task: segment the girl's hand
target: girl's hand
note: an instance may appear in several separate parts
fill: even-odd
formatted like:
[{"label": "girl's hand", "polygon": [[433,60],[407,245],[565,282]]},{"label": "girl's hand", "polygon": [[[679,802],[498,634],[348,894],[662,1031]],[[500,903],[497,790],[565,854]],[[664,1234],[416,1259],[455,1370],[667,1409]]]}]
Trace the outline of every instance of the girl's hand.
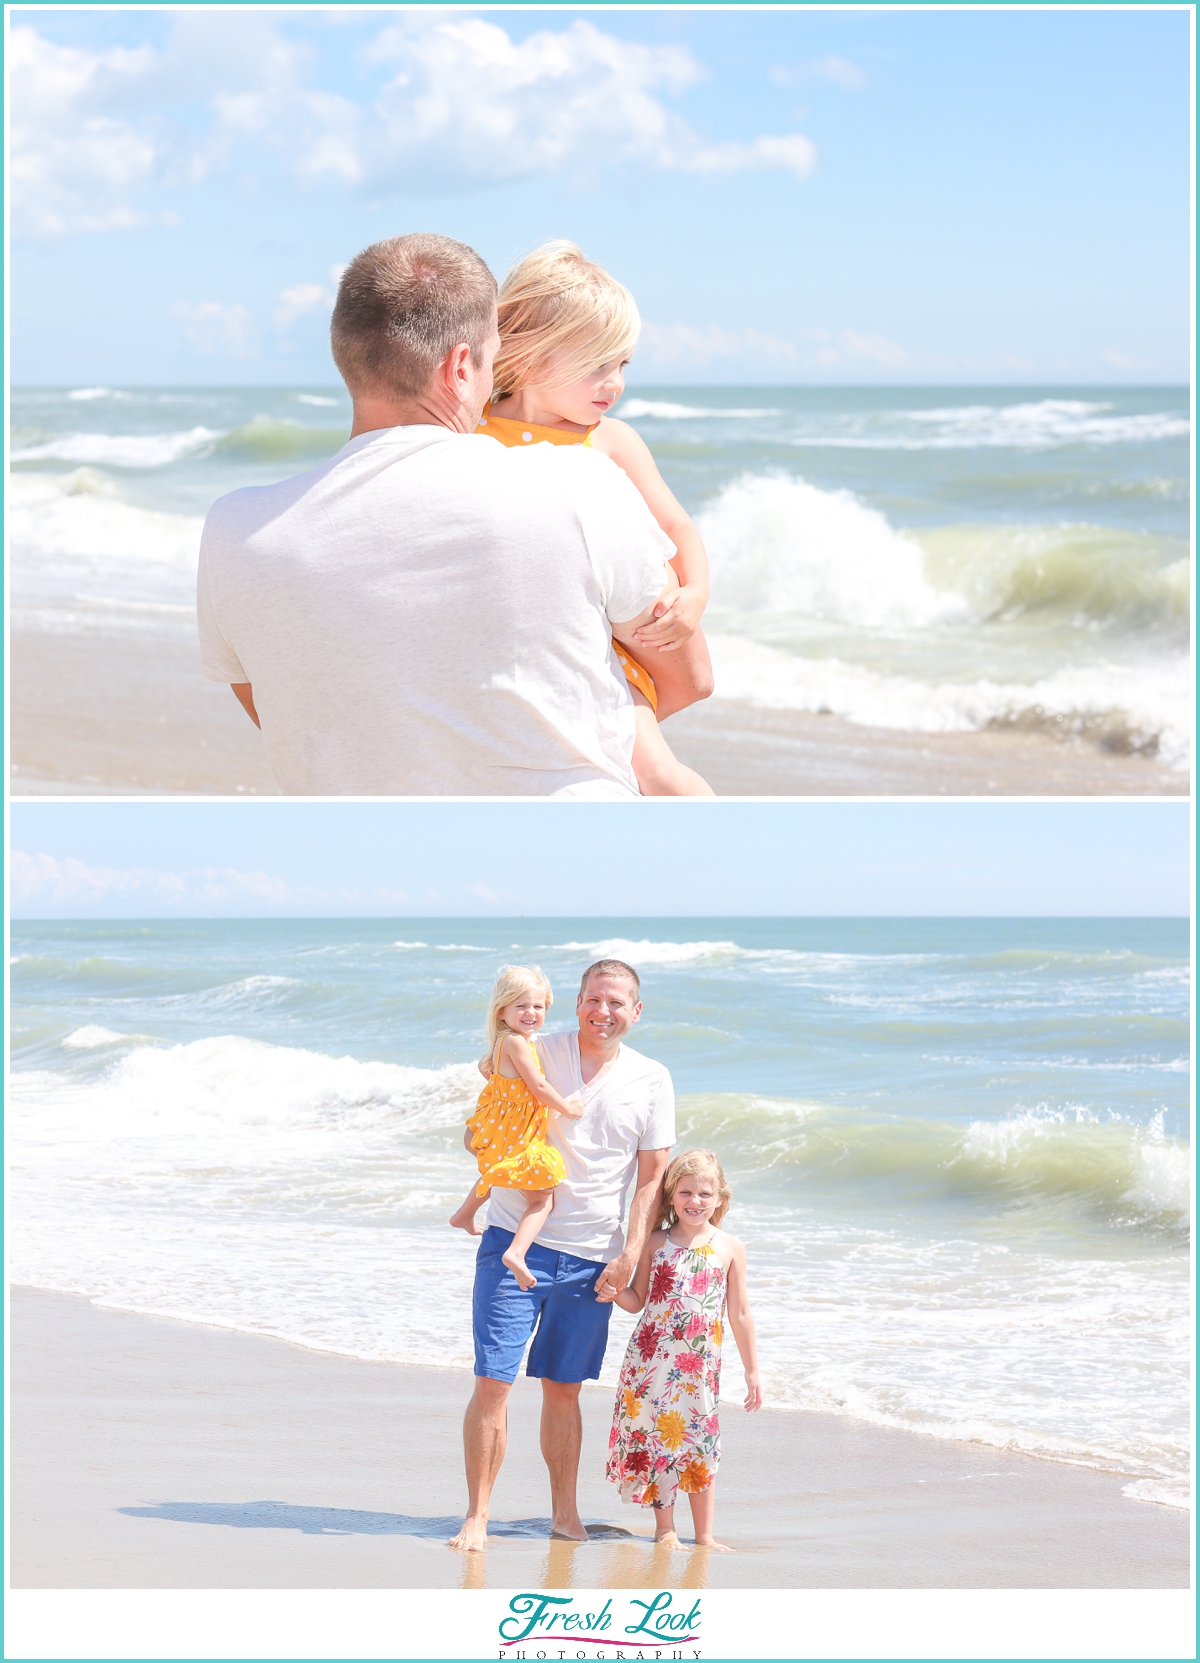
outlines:
[{"label": "girl's hand", "polygon": [[748,1390],[744,1402],[744,1406],[747,1412],[752,1412],[761,1408],[763,1400],[757,1374],[746,1373],[745,1377]]},{"label": "girl's hand", "polygon": [[655,608],[655,617],[651,622],[640,627],[633,635],[633,642],[657,650],[674,650],[688,642],[699,627],[708,597],[700,584],[690,584],[679,588],[671,597],[661,600]]},{"label": "girl's hand", "polygon": [[574,1093],[563,1100],[563,1108],[560,1112],[572,1119],[578,1119],[583,1116],[586,1106],[582,1094]]}]

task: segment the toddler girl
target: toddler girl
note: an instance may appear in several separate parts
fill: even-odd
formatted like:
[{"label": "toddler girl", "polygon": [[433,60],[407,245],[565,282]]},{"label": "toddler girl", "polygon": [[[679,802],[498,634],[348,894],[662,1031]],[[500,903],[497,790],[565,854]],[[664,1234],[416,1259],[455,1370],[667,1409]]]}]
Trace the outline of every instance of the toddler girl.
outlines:
[{"label": "toddler girl", "polygon": [[745,1369],[747,1412],[761,1407],[754,1327],[746,1298],[746,1254],[742,1243],[717,1227],[729,1207],[731,1194],[718,1159],[708,1150],[691,1150],[673,1160],[666,1174],[657,1230],[649,1237],[631,1284],[615,1301],[626,1310],[646,1313],[631,1337],[619,1381],[606,1476],[620,1487],[623,1500],[655,1509],[655,1541],[674,1548],[682,1547],[674,1526],[674,1504],[678,1488],[689,1496],[697,1546],[726,1550],[713,1537],[714,1484],[720,1456],[718,1400],[723,1324],[726,1313]]},{"label": "toddler girl", "polygon": [[467,1146],[478,1156],[480,1180],[448,1222],[477,1235],[474,1219],[492,1187],[520,1189],[527,1206],[510,1246],[501,1257],[523,1290],[536,1284],[523,1257],[544,1224],[552,1206],[554,1187],[567,1175],[562,1155],[546,1138],[550,1109],[577,1120],[585,1110],[579,1098],[563,1099],[545,1079],[532,1037],[542,1026],[553,995],[539,966],[502,966],[495,981],[487,1017],[488,1055],[478,1066],[489,1076],[468,1126]]},{"label": "toddler girl", "polygon": [[477,431],[510,446],[539,442],[586,445],[610,457],[628,475],[677,551],[672,563],[680,588],[662,601],[656,619],[636,632],[637,657],[622,643],[615,649],[637,705],[633,766],[643,795],[714,795],[702,777],[677,761],[659,730],[658,721],[712,692],[711,664],[699,624],[708,599],[707,558],[695,525],[664,483],[646,444],[631,427],[605,414],[623,393],[625,367],[641,326],[631,294],[569,242],[550,242],[517,264],[506,277],[497,297],[501,346],[494,365],[494,392]]}]

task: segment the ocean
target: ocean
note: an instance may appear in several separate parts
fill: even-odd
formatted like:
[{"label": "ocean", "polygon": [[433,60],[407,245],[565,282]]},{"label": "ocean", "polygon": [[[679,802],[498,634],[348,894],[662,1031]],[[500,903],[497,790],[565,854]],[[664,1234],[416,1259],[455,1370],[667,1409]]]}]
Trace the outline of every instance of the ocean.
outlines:
[{"label": "ocean", "polygon": [[[855,722],[922,732],[1007,727],[1063,733],[1186,769],[1189,761],[1189,393],[1183,388],[635,388],[617,409],[646,438],[668,482],[700,525],[713,565],[712,603],[706,620],[721,697],[770,708],[833,713]],[[202,515],[222,492],[295,474],[333,454],[348,434],[349,404],[341,388],[131,389],[15,390],[12,396],[12,592],[16,625],[33,629],[193,638],[193,581]]]},{"label": "ocean", "polygon": [[[487,993],[499,963],[540,961],[558,995],[548,1027],[570,1028],[578,974],[597,955],[625,956],[644,974],[645,1013],[631,1040],[672,1069],[679,1100],[679,1148],[709,1146],[722,1157],[735,1197],[727,1226],[746,1242],[767,1402],[784,1409],[813,1409],[1121,1473],[1130,1497],[1185,1507],[1189,1491],[1189,993],[1187,924],[1174,920],[720,920],[319,920],[13,924],[10,1254],[14,1282],[86,1295],[104,1306],[225,1326],[361,1358],[469,1367],[472,1242],[444,1222],[474,1177],[460,1134],[481,1084],[474,1067]],[[633,1319],[617,1311],[603,1381],[614,1382]],[[730,1341],[723,1391],[736,1402],[743,1384]]]}]

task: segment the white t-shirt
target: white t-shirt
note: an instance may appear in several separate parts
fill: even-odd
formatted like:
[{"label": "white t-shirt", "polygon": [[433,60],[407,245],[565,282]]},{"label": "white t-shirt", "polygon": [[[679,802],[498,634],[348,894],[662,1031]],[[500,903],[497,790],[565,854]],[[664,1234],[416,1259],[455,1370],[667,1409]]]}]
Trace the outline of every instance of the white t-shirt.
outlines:
[{"label": "white t-shirt", "polygon": [[[661,1064],[622,1044],[611,1069],[587,1086],[583,1085],[577,1032],[539,1035],[536,1042],[548,1080],[563,1097],[582,1091],[587,1106],[581,1119],[569,1120],[552,1112],[549,1116],[549,1139],[563,1154],[568,1176],[555,1188],[553,1206],[547,1223],[536,1239],[539,1246],[606,1264],[621,1252],[624,1244],[623,1222],[626,1195],[637,1170],[637,1153],[642,1150],[669,1148],[675,1141],[674,1091],[669,1071]],[[526,1207],[519,1191],[496,1188],[490,1193],[488,1223],[514,1233]]]},{"label": "white t-shirt", "polygon": [[625,473],[590,447],[537,444],[518,450],[434,425],[376,430],[353,439],[327,464],[281,483],[238,490],[218,500],[206,519],[200,554],[198,609],[204,673],[213,680],[252,684],[270,764],[286,794],[636,796],[633,702],[612,646],[610,622],[628,622],[652,603],[662,589],[674,549]]}]

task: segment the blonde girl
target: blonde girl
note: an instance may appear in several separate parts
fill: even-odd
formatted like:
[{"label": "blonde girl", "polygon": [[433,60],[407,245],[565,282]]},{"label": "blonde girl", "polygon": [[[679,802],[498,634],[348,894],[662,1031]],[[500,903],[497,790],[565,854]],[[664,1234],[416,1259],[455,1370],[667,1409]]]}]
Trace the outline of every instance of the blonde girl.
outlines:
[{"label": "blonde girl", "polygon": [[519,1189],[527,1207],[503,1260],[523,1290],[534,1286],[535,1278],[525,1263],[525,1254],[544,1225],[552,1207],[554,1187],[567,1175],[561,1152],[546,1140],[550,1110],[576,1120],[585,1112],[578,1098],[563,1099],[545,1079],[532,1037],[541,1029],[553,998],[549,983],[538,966],[502,966],[496,978],[487,1015],[488,1054],[478,1064],[488,1081],[467,1124],[466,1146],[478,1156],[479,1180],[448,1222],[476,1236],[475,1216],[493,1187]]},{"label": "blonde girl", "polygon": [[744,1407],[749,1412],[762,1407],[754,1329],[746,1293],[746,1254],[742,1243],[718,1227],[728,1209],[732,1195],[716,1155],[698,1148],[678,1156],[667,1169],[657,1227],[648,1240],[631,1284],[615,1301],[622,1309],[645,1314],[631,1336],[621,1375],[610,1438],[607,1478],[620,1487],[622,1500],[654,1509],[656,1543],[680,1549],[673,1508],[678,1490],[688,1494],[697,1546],[727,1551],[713,1536],[715,1480],[720,1458],[718,1403],[723,1327],[727,1319],[743,1362],[747,1390]]},{"label": "blonde girl", "polygon": [[494,365],[494,392],[477,431],[512,447],[530,443],[583,444],[611,458],[630,478],[677,551],[671,563],[680,586],[658,604],[655,620],[636,631],[636,654],[622,643],[616,649],[637,706],[633,766],[643,795],[714,795],[704,780],[674,757],[657,724],[667,716],[712,693],[712,672],[707,647],[698,626],[708,599],[708,566],[703,544],[692,521],[665,484],[646,444],[630,426],[607,415],[624,390],[624,371],[642,326],[631,294],[570,243],[555,240],[526,257],[507,274],[498,296],[501,346]]}]

